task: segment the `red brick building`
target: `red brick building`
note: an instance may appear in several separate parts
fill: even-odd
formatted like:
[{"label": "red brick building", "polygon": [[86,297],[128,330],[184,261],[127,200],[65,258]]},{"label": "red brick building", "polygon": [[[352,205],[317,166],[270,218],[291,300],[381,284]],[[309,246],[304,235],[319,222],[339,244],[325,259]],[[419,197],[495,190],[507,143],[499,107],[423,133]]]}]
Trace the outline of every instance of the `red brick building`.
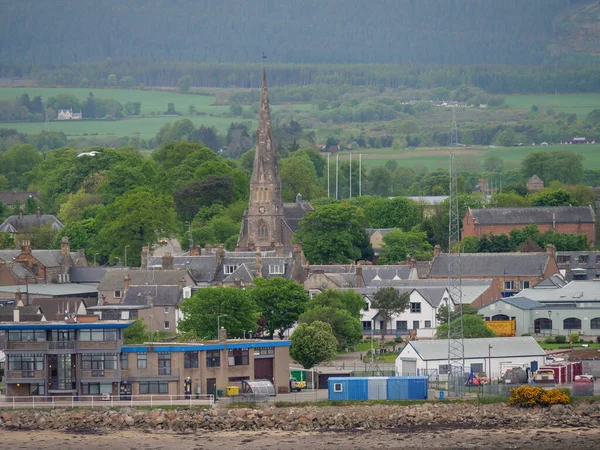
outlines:
[{"label": "red brick building", "polygon": [[591,206],[574,207],[570,206],[562,206],[558,207],[519,207],[476,209],[468,208],[463,221],[463,227],[462,238],[473,236],[480,238],[484,235],[493,235],[507,234],[514,228],[521,229],[530,224],[536,225],[541,232],[552,230],[564,234],[587,234],[591,247],[595,246],[596,238],[596,222],[594,210]]}]

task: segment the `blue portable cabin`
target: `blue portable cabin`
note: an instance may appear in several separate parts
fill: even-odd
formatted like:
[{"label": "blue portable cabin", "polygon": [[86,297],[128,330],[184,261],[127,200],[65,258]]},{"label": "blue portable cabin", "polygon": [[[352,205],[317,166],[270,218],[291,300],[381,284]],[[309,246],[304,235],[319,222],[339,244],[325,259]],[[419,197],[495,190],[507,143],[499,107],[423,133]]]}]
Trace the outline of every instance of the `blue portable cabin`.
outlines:
[{"label": "blue portable cabin", "polygon": [[387,381],[387,400],[420,400],[427,399],[428,393],[428,377],[422,376],[401,376],[397,377],[389,377]]},{"label": "blue portable cabin", "polygon": [[333,377],[328,380],[328,400],[416,400],[427,399],[428,383],[428,377],[399,376],[401,377]]}]

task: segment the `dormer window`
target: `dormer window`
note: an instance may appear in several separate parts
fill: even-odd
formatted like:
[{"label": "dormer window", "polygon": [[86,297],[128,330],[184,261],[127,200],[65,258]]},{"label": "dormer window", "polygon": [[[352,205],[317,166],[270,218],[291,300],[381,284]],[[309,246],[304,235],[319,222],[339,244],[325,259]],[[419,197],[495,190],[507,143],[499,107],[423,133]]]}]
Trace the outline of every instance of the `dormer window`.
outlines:
[{"label": "dormer window", "polygon": [[225,265],[223,266],[224,274],[229,275],[233,273],[237,270],[238,266],[236,265],[228,264],[230,265]]},{"label": "dormer window", "polygon": [[114,293],[114,297],[117,298],[121,298],[121,290],[115,290]]},{"label": "dormer window", "polygon": [[274,275],[283,275],[285,272],[285,265],[283,264],[273,264],[269,265],[269,274]]}]

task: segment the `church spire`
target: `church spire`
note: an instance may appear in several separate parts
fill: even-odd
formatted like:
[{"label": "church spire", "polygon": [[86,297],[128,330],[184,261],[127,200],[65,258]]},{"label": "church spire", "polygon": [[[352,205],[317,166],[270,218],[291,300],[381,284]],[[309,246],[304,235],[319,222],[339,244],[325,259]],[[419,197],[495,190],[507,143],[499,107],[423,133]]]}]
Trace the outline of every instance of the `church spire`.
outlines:
[{"label": "church spire", "polygon": [[261,101],[260,101],[256,149],[252,177],[251,181],[263,181],[280,182],[277,168],[276,151],[271,122],[271,115],[269,103],[268,92],[265,67],[263,65],[262,76]]}]

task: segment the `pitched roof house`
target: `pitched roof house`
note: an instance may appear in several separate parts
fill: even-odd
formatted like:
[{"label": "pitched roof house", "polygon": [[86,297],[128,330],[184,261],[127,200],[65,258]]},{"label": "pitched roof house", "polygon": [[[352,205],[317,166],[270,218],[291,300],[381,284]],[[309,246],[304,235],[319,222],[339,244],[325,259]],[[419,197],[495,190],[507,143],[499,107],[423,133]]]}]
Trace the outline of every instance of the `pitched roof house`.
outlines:
[{"label": "pitched roof house", "polygon": [[528,191],[533,192],[535,192],[543,189],[544,187],[544,182],[535,174],[531,177],[530,177],[526,183],[526,187]]},{"label": "pitched roof house", "polygon": [[591,206],[574,207],[570,206],[560,206],[558,207],[515,207],[501,208],[467,209],[463,222],[462,237],[474,236],[480,238],[484,235],[498,234],[507,234],[514,228],[521,229],[530,224],[535,224],[542,233],[549,230],[564,234],[586,234],[591,245],[595,246],[596,236],[596,220],[594,211]]},{"label": "pitched roof house", "polygon": [[24,205],[26,201],[30,198],[35,198],[39,199],[40,194],[39,191],[4,191],[0,193],[0,202],[4,203],[8,208],[12,208],[15,203],[19,202],[20,205]]},{"label": "pitched roof house", "polygon": [[10,215],[0,226],[0,232],[12,234],[11,235],[16,239],[18,235],[34,235],[42,225],[48,225],[54,230],[61,230],[65,226],[53,215],[42,214],[38,208],[37,214],[24,215],[22,209],[18,215]]}]

